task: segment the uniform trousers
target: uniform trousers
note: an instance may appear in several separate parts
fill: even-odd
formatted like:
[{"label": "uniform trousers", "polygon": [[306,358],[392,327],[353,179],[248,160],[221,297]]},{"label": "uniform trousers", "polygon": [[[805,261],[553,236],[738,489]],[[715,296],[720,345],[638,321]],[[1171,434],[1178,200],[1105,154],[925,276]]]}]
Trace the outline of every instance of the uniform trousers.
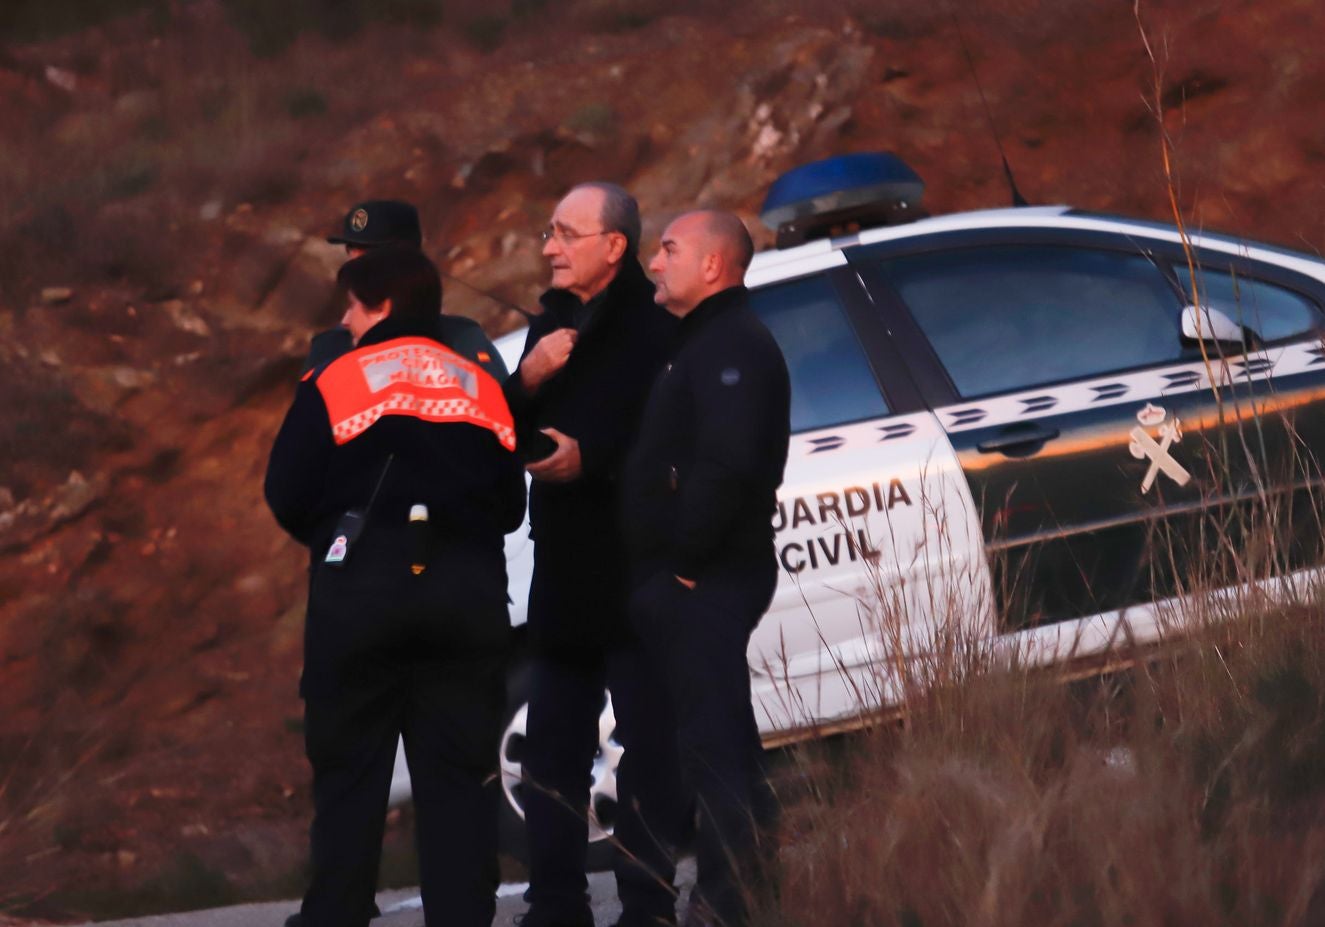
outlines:
[{"label": "uniform trousers", "polygon": [[[776,583],[776,563],[771,556],[716,566],[700,574],[695,590],[686,589],[668,570],[641,571],[647,578],[631,594],[630,615],[667,693],[674,727],[649,730],[643,740],[657,740],[654,750],[672,750],[678,758],[684,791],[692,798],[698,813],[695,849],[698,871],[688,923],[716,922],[732,927],[746,923],[748,893],[761,879],[760,856],[768,849],[766,834],[774,827],[775,806],[763,767],[763,749],[752,705],[747,650],[750,636],[771,600]],[[667,789],[667,783],[650,774],[633,783],[634,791],[643,797],[644,829],[657,833],[675,832],[675,825],[649,818],[650,810],[676,807],[653,793]],[[670,880],[675,871],[669,861],[641,859],[658,876],[653,885]]]},{"label": "uniform trousers", "polygon": [[[545,923],[592,924],[586,897],[587,879],[588,797],[592,780],[592,765],[598,749],[605,687],[611,691],[616,723],[614,738],[624,749],[616,775],[617,796],[614,838],[628,853],[670,861],[671,848],[683,839],[684,813],[689,806],[681,789],[677,754],[650,734],[655,728],[671,728],[670,705],[640,644],[627,640],[602,653],[584,655],[577,661],[540,655],[533,660],[524,772],[528,780],[524,795],[529,846],[531,910]],[[646,871],[631,865],[618,864],[618,892],[626,913],[645,908],[674,921],[675,893],[670,887],[674,873],[659,865]],[[669,785],[665,790],[644,790],[650,813],[666,830],[657,834],[644,827],[634,787],[638,770]],[[663,882],[651,872],[661,869]]]},{"label": "uniform trousers", "polygon": [[[670,726],[670,705],[628,624],[626,565],[621,543],[601,540],[615,535],[614,518],[571,520],[563,510],[537,518],[528,628],[532,652],[530,699],[523,767],[527,782],[524,794],[530,877],[528,924],[592,925],[587,896],[588,803],[605,689],[610,689],[616,718],[615,740],[625,748],[617,774],[615,840],[632,840],[639,831],[633,820],[635,800],[630,793],[632,767],[652,764],[662,777],[679,784],[680,772],[674,752],[660,751],[637,733]],[[669,823],[681,815],[669,805],[656,816]],[[629,908],[633,887],[624,885],[620,896]],[[670,845],[675,834],[668,830],[664,841]],[[674,912],[674,896],[664,907]]]},{"label": "uniform trousers", "polygon": [[301,910],[305,927],[364,927],[370,920],[377,881],[385,817],[398,737],[403,737],[413,790],[422,899],[428,919],[459,927],[489,927],[495,910],[499,786],[494,778],[505,699],[505,670],[510,630],[504,602],[475,593],[475,564],[441,555],[431,559],[422,577],[411,574],[406,553],[389,549],[357,551],[339,571],[317,563],[313,572],[305,637],[305,668],[301,689],[304,698],[306,751],[313,770],[312,877]]}]

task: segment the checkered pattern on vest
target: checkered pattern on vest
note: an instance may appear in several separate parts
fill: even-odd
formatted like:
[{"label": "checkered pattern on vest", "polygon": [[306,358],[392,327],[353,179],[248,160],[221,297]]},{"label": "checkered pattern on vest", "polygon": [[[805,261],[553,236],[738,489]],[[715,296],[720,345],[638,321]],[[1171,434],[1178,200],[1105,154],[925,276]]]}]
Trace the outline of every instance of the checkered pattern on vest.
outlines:
[{"label": "checkered pattern on vest", "polygon": [[352,440],[386,415],[405,415],[432,422],[465,422],[491,430],[507,450],[515,450],[515,434],[511,415],[498,382],[482,368],[436,342],[425,338],[403,337],[357,349],[333,361],[315,381],[327,407],[334,440],[339,446]]}]

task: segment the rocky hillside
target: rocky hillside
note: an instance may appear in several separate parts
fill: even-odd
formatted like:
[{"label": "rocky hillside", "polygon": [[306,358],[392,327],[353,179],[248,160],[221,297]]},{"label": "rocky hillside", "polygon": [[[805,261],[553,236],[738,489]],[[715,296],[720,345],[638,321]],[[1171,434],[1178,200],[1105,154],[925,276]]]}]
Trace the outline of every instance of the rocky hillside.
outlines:
[{"label": "rocky hillside", "polygon": [[[671,213],[696,204],[721,204],[753,219],[769,182],[787,167],[832,153],[879,149],[896,151],[927,179],[926,206],[936,212],[1007,204],[995,129],[1027,199],[1168,219],[1175,203],[1186,221],[1317,252],[1325,242],[1325,59],[1319,53],[1325,10],[1310,0],[1221,0],[1131,4],[1107,0],[1004,0],[924,5],[892,2],[578,0],[487,4],[428,27],[371,22],[329,36],[311,29],[273,47],[236,25],[235,2],[180,0],[0,53],[0,597],[0,910],[57,917],[290,891],[301,862],[309,802],[297,700],[305,553],[280,534],[261,502],[261,472],[311,333],[339,317],[331,276],[342,254],[321,240],[357,198],[402,197],[420,204],[429,251],[452,276],[531,308],[545,278],[535,236],[560,193],[580,179],[611,178],[635,190],[646,213],[646,248]],[[480,319],[493,335],[518,327],[521,318],[471,289],[450,283],[445,308]]]}]

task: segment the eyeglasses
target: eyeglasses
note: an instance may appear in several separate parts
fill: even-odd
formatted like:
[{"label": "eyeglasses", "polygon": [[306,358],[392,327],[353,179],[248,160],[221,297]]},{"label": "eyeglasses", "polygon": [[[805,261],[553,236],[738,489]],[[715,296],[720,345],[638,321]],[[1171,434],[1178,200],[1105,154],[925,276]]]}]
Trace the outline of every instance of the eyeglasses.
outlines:
[{"label": "eyeglasses", "polygon": [[599,235],[612,234],[614,230],[602,230],[591,232],[577,232],[561,227],[544,228],[539,234],[541,242],[546,243],[554,238],[563,244],[571,244],[582,239]]}]

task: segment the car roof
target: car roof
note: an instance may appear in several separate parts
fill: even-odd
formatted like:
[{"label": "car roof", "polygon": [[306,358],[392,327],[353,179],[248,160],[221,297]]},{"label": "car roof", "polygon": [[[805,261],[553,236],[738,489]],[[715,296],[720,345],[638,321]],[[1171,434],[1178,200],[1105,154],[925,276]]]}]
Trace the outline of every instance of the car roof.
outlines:
[{"label": "car roof", "polygon": [[[1081,210],[1062,204],[997,208],[938,215],[899,225],[871,228],[833,239],[817,239],[792,248],[763,250],[754,255],[745,280],[750,288],[799,277],[848,263],[844,252],[854,247],[958,231],[990,229],[1054,229],[1100,231],[1180,244],[1184,238],[1176,226],[1167,223]],[[1325,262],[1320,257],[1223,233],[1188,230],[1187,239],[1193,247],[1273,263],[1325,282]],[[496,343],[510,370],[516,369],[526,333],[525,328],[497,339]]]},{"label": "car roof", "polygon": [[[745,280],[750,287],[802,276],[846,263],[845,251],[855,247],[958,231],[989,229],[1068,229],[1107,232],[1181,244],[1183,236],[1173,224],[1084,211],[1061,205],[988,209],[932,216],[901,225],[872,228],[833,239],[819,239],[791,248],[758,252],[754,257]],[[1187,240],[1196,248],[1271,262],[1325,281],[1325,261],[1308,254],[1224,234],[1187,230]]]}]

